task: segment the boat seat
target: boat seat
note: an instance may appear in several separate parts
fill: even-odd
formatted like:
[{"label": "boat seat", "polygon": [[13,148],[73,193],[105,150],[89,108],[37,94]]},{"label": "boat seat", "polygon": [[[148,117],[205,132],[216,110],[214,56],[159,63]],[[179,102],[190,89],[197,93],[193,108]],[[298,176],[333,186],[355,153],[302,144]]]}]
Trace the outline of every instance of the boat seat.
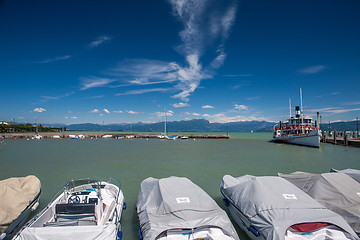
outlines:
[{"label": "boat seat", "polygon": [[56,204],[55,209],[55,218],[57,222],[68,221],[83,221],[92,222],[92,221],[96,223],[95,204],[83,203],[72,203],[68,204],[64,203],[66,204]]}]

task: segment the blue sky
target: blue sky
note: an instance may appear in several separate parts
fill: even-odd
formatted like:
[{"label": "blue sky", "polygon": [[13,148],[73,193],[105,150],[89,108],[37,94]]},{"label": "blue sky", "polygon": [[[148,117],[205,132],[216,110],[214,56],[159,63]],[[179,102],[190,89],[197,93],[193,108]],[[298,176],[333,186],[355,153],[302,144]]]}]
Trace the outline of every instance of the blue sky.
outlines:
[{"label": "blue sky", "polygon": [[0,84],[1,96],[0,121],[35,122],[36,117],[41,123],[95,123],[152,122],[163,121],[166,107],[169,121],[204,118],[212,122],[225,122],[255,120],[277,121],[286,119],[289,114],[289,97],[293,107],[300,104],[299,89],[302,87],[304,114],[314,116],[319,110],[323,122],[354,119],[360,115],[360,2],[356,0],[313,1],[301,0],[286,1],[250,0],[239,1],[235,0],[167,0],[97,1],[93,0],[61,1],[36,1],[0,0]]}]

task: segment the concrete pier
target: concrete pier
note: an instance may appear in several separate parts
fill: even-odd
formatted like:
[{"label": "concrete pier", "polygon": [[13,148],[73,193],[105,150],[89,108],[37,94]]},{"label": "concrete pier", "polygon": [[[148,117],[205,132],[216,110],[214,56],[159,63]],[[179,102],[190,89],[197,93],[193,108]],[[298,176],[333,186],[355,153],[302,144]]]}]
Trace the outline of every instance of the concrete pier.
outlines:
[{"label": "concrete pier", "polygon": [[[105,135],[111,135],[113,139],[120,135],[125,138],[127,137],[134,136],[134,138],[158,138],[159,134],[151,134],[143,133],[145,134],[137,133],[103,133],[99,132],[95,133],[67,132],[54,133],[54,132],[42,132],[38,133],[44,138],[52,138],[56,135],[62,138],[69,138],[69,135],[83,135],[87,138],[101,138]],[[213,133],[215,134],[178,134],[178,137],[186,136],[190,139],[230,139],[230,136],[225,134],[219,134]],[[2,137],[6,139],[19,139],[23,138],[30,139],[36,134],[34,133],[0,133],[0,139],[2,135]]]}]

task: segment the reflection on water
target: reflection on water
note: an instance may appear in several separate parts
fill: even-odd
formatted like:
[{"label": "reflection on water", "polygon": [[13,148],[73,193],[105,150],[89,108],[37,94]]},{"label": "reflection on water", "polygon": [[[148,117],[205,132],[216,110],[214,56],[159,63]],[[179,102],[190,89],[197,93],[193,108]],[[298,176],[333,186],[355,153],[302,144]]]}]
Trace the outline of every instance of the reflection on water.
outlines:
[{"label": "reflection on water", "polygon": [[[0,148],[0,160],[1,164],[0,179],[16,176],[35,175],[41,180],[42,186],[41,204],[38,210],[42,209],[52,197],[68,180],[83,177],[97,178],[103,180],[113,177],[120,179],[128,208],[123,212],[122,225],[125,240],[137,240],[138,222],[135,206],[140,183],[144,179],[148,177],[162,178],[174,175],[178,176],[187,177],[202,188],[217,201],[220,206],[225,209],[219,189],[221,179],[226,173],[237,177],[246,174],[258,175],[275,175],[279,172],[287,173],[295,171],[304,171],[317,173],[327,172],[332,168],[342,169],[347,168],[360,168],[359,156],[360,149],[347,147],[324,144],[318,149],[281,144],[270,143],[272,133],[232,133],[230,140],[216,140],[194,139],[170,141],[153,139],[133,139],[129,140],[97,139],[72,140],[68,139],[57,140],[47,139],[39,141],[22,139],[18,140],[6,140],[7,145]],[[247,239],[246,235],[236,227],[241,239]]]}]

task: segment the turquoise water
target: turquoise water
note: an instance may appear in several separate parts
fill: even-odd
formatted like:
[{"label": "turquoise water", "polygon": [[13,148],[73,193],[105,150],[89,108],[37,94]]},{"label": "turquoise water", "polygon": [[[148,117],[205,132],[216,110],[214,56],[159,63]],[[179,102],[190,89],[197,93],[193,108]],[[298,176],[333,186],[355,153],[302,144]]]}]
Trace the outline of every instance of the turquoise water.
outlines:
[{"label": "turquoise water", "polygon": [[[129,140],[103,139],[95,139],[73,140],[67,139],[57,140],[47,139],[39,141],[22,139],[14,140],[6,140],[6,146],[0,144],[0,179],[16,176],[36,175],[41,181],[42,185],[41,203],[38,210],[42,209],[49,202],[52,197],[68,180],[83,177],[91,177],[106,180],[111,176],[120,179],[128,208],[123,213],[122,219],[123,239],[128,240],[138,239],[138,220],[135,207],[138,192],[141,181],[148,177],[162,178],[174,175],[187,177],[201,187],[225,209],[219,189],[221,178],[226,174],[237,176],[248,174],[257,175],[275,175],[279,172],[288,173],[296,171],[303,171],[316,173],[327,172],[332,168],[342,169],[347,168],[353,168],[360,169],[360,148],[337,146],[329,144],[322,144],[320,149],[310,148],[269,142],[272,138],[272,133],[231,133],[231,140],[214,140],[196,139],[169,141],[160,141],[156,139],[133,139]],[[246,235],[237,228],[240,238],[247,239]]]}]

